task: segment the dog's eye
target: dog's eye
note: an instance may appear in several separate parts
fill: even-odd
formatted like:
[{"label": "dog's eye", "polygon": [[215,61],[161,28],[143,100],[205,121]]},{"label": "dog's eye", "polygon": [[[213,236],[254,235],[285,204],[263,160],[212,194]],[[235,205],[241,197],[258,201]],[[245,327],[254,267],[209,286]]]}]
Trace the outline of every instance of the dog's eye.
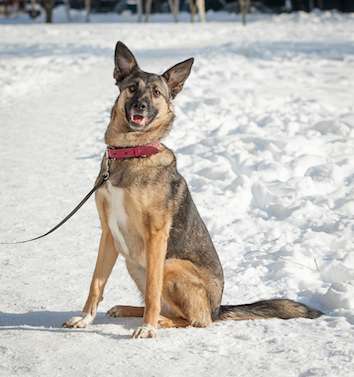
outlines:
[{"label": "dog's eye", "polygon": [[155,88],[153,92],[153,93],[155,97],[159,97],[161,94],[161,92],[157,89]]},{"label": "dog's eye", "polygon": [[132,85],[128,87],[129,92],[132,93],[136,92],[136,85]]}]

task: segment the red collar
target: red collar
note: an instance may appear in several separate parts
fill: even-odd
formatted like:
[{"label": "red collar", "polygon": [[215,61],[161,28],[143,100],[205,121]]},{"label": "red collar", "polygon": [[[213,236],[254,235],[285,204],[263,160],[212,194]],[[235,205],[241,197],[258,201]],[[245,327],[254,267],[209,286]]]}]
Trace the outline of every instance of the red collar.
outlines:
[{"label": "red collar", "polygon": [[129,158],[144,157],[148,157],[157,153],[160,151],[160,142],[155,142],[157,143],[152,143],[139,146],[129,147],[114,147],[108,146],[106,153],[107,158],[113,160],[120,160]]}]

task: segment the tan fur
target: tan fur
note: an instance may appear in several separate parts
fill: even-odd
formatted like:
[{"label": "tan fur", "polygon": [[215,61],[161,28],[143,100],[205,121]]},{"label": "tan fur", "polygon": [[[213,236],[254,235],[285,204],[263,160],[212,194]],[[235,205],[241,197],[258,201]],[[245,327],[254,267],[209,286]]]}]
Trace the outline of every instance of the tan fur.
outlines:
[{"label": "tan fur", "polygon": [[173,319],[162,316],[160,316],[160,318],[158,322],[159,327],[162,328],[183,328],[191,326],[189,325],[191,324],[187,321],[182,319],[174,318]]},{"label": "tan fur", "polygon": [[[121,318],[130,317],[143,317],[144,313],[144,307],[128,306],[117,305],[111,308],[107,313],[108,316]],[[191,326],[189,322],[185,320],[176,318],[171,319],[164,316],[160,315],[158,321],[158,326],[161,328],[171,328],[186,327]]]},{"label": "tan fur", "polygon": [[144,313],[144,307],[129,306],[117,305],[113,307],[106,314],[112,317],[143,317]]},{"label": "tan fur", "polygon": [[[161,304],[162,302],[161,314],[167,318],[175,320],[183,320],[183,323],[197,327],[204,327],[208,325],[212,322],[210,315],[210,308],[208,302],[207,292],[205,288],[207,284],[203,273],[189,261],[172,259],[164,262],[162,291]],[[108,311],[108,314],[115,317],[135,316],[139,316],[145,308],[133,307],[115,306]],[[133,273],[133,280],[137,278]]]},{"label": "tan fur", "polygon": [[112,236],[106,225],[106,216],[105,203],[103,202],[97,201],[97,205],[100,216],[102,229],[103,229],[100,242],[98,255],[96,265],[91,283],[89,296],[84,307],[83,312],[95,315],[97,310],[98,302],[102,300],[104,288],[114,265],[118,255],[118,253],[113,243]]},{"label": "tan fur", "polygon": [[191,262],[184,260],[171,259],[165,262],[163,292],[163,301],[168,308],[167,314],[169,317],[182,318],[186,320],[191,325],[197,327],[207,327],[212,321],[210,314],[210,306],[206,287],[207,283],[200,270]]},{"label": "tan fur", "polygon": [[[126,258],[128,270],[145,297],[145,304],[144,323],[149,324],[156,327],[160,312],[163,275],[165,256],[171,220],[171,214],[159,207],[162,200],[163,190],[159,193],[153,192],[146,189],[142,192],[138,189],[124,189],[124,207],[127,214],[128,222],[125,229],[121,229],[130,252]],[[108,184],[97,192],[97,202],[107,202],[107,209],[103,215],[106,216],[103,221],[107,225],[109,222],[108,216],[111,210],[109,201]],[[146,276],[138,276],[142,273]],[[145,280],[145,286],[142,285]]]}]

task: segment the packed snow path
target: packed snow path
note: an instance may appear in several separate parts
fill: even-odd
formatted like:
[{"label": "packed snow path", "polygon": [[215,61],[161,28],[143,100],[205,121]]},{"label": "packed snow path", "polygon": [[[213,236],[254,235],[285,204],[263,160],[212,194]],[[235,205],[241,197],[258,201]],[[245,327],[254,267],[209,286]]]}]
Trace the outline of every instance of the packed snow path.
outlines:
[{"label": "packed snow path", "polygon": [[27,238],[41,233],[61,219],[93,185],[104,148],[102,138],[117,91],[112,78],[114,43],[121,39],[135,52],[143,69],[160,72],[182,59],[194,56],[196,60],[193,72],[176,102],[177,121],[166,143],[176,151],[179,169],[188,181],[198,207],[207,224],[220,255],[225,271],[224,303],[244,303],[263,298],[289,297],[322,309],[327,315],[317,320],[221,322],[206,329],[160,330],[156,340],[130,340],[130,334],[141,321],[106,318],[103,313],[115,304],[140,304],[139,297],[120,258],[109,282],[95,323],[85,330],[62,329],[61,324],[81,309],[85,301],[96,257],[100,230],[93,199],[66,226],[44,240],[19,246],[0,246],[0,376],[195,376],[350,377],[354,370],[354,101],[354,16],[323,13],[312,15],[286,15],[274,17],[254,17],[245,29],[237,22],[198,24],[138,24],[2,25],[0,47],[0,172],[1,192],[0,241]]}]

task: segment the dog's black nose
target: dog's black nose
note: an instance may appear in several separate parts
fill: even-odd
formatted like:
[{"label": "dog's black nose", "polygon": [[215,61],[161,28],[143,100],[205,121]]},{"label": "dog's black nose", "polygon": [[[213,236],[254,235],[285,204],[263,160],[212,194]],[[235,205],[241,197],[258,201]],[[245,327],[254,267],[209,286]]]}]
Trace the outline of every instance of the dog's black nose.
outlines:
[{"label": "dog's black nose", "polygon": [[133,108],[136,110],[141,111],[146,110],[147,106],[148,105],[144,102],[136,102],[133,104]]}]

